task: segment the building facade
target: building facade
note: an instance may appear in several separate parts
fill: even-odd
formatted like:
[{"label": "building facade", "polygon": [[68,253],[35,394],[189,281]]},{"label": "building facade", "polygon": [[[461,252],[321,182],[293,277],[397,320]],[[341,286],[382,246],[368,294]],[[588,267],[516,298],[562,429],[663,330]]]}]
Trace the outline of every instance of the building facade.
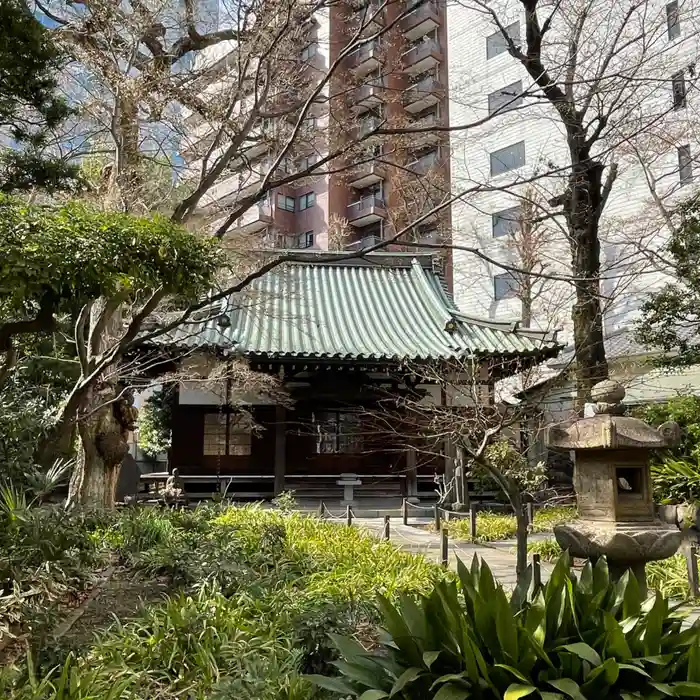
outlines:
[{"label": "building facade", "polygon": [[[424,130],[447,124],[449,118],[447,94],[447,32],[444,0],[388,2],[361,1],[334,3],[308,16],[290,41],[289,60],[282,84],[293,74],[295,98],[311,94],[318,85],[322,85],[295,140],[275,175],[308,172],[306,176],[274,189],[236,220],[226,236],[230,241],[242,236],[263,246],[327,250],[364,248],[386,238],[444,200],[449,190],[449,151],[446,132]],[[291,110],[283,116],[257,118],[245,157],[208,193],[202,207],[204,215],[216,219],[257,188],[270,171],[281,145],[292,130],[296,112]],[[212,77],[201,93],[209,99],[224,90],[234,68],[238,47],[233,43],[212,47],[205,57]],[[193,116],[182,153],[195,175],[201,167],[201,147],[212,127]],[[413,240],[436,241],[449,232],[449,208],[426,218],[406,235]],[[283,85],[270,102],[269,114],[286,98]],[[375,39],[349,51],[354,43],[376,35]],[[242,120],[247,115],[245,98],[238,109]],[[327,81],[327,71],[338,61],[338,67]],[[424,129],[420,134],[400,133],[413,128]],[[381,135],[383,129],[396,133]]]},{"label": "building facade", "polygon": [[[501,320],[523,319],[524,325],[545,329],[562,328],[561,340],[571,342],[572,284],[559,278],[571,275],[571,256],[566,221],[553,201],[565,191],[571,166],[563,122],[507,45],[492,15],[478,3],[459,3],[449,8],[448,62],[451,139],[451,180],[454,193],[466,193],[452,207],[452,237],[458,248],[454,253],[454,288],[457,303],[465,312]],[[665,2],[653,0],[636,4],[636,12],[621,4],[590,0],[575,4],[538,5],[541,24],[552,13],[543,42],[544,63],[557,83],[564,84],[568,66],[575,74],[569,88],[579,107],[585,104],[585,95],[596,86],[587,111],[592,134],[599,117],[604,117],[603,137],[594,145],[592,155],[618,172],[603,213],[600,230],[601,286],[607,335],[631,323],[646,292],[666,280],[662,250],[668,236],[667,215],[694,190],[700,146],[696,113],[699,102],[694,88],[697,53],[697,4],[693,0]],[[524,4],[515,0],[500,0],[488,4],[518,48],[526,45]],[[578,63],[572,68],[568,53],[574,30],[579,32],[574,44]],[[484,258],[463,250],[478,248]],[[462,128],[490,117],[484,124]],[[588,18],[579,25],[583,9]]]}]

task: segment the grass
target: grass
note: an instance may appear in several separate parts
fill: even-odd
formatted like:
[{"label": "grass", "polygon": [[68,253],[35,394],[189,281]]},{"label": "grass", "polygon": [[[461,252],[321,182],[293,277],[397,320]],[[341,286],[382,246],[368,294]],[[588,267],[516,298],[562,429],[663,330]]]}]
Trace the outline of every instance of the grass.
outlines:
[{"label": "grass", "polygon": [[550,539],[537,540],[529,543],[527,548],[529,554],[539,554],[542,562],[555,562],[561,554],[562,550],[554,538]]},{"label": "grass", "polygon": [[[516,519],[513,515],[499,514],[485,511],[477,513],[477,530],[475,542],[487,542],[514,539],[516,534]],[[535,510],[532,532],[544,532],[551,531],[554,525],[576,519],[576,508],[569,506],[557,506],[559,507],[544,508]],[[459,540],[472,541],[469,519],[452,520],[449,524],[450,536]]]},{"label": "grass", "polygon": [[[135,700],[148,697],[160,699],[306,700],[327,697],[304,680],[303,673],[326,673],[335,657],[328,633],[350,634],[372,645],[377,615],[374,602],[379,592],[395,600],[400,592],[427,593],[447,573],[420,557],[400,552],[391,544],[363,535],[360,531],[296,514],[286,514],[253,506],[238,508],[210,505],[191,511],[129,508],[114,518],[86,523],[78,541],[84,543],[95,562],[108,558],[119,563],[128,576],[169,580],[171,595],[162,602],[149,605],[129,620],[118,620],[78,648],[68,645],[63,653],[39,635],[31,639],[29,664],[16,664],[0,671],[0,696],[18,700]],[[69,560],[68,550],[57,561]]]}]

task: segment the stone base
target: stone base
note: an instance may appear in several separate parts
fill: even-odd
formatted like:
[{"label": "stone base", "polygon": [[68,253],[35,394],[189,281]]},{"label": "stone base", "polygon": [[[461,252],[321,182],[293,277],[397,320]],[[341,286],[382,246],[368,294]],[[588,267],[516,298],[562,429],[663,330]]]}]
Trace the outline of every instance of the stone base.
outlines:
[{"label": "stone base", "polygon": [[683,533],[675,527],[659,522],[610,523],[599,521],[578,521],[555,526],[554,533],[557,541],[563,549],[568,549],[573,557],[596,559],[605,555],[609,561],[624,565],[628,568],[633,567],[638,563],[664,559],[674,555],[682,543]]}]

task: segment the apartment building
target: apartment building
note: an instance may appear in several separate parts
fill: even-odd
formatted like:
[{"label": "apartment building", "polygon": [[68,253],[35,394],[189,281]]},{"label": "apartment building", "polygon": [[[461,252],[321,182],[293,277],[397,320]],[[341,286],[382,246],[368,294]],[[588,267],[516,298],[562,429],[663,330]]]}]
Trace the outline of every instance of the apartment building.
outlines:
[{"label": "apartment building", "polygon": [[[272,99],[310,94],[341,54],[345,56],[309,111],[302,132],[288,156],[278,164],[278,174],[306,172],[306,176],[272,190],[231,225],[227,238],[245,237],[252,244],[286,248],[355,249],[367,247],[405,227],[444,199],[449,190],[449,153],[445,131],[424,131],[419,134],[404,133],[414,128],[428,129],[448,123],[447,76],[447,35],[444,0],[411,0],[387,3],[376,0],[354,0],[332,4],[308,16],[290,44],[289,69]],[[249,148],[208,193],[201,208],[206,216],[218,220],[240,200],[253,194],[276,161],[280,145],[289,134],[298,115],[294,112],[282,116],[257,120]],[[208,49],[206,57],[212,77],[202,94],[209,100],[227,86],[235,67],[236,46],[232,44]],[[194,174],[201,167],[201,148],[212,125],[193,119],[183,154]],[[449,231],[449,211],[441,211],[423,221],[408,234],[412,240],[435,241]],[[349,51],[359,29],[361,39],[380,33],[378,38]],[[244,120],[247,108],[244,98],[237,113]],[[390,128],[399,134],[374,135],[376,131]],[[296,82],[292,91],[288,84],[290,74]]]},{"label": "apartment building", "polygon": [[[570,275],[571,254],[564,217],[551,202],[565,190],[570,165],[565,130],[559,117],[509,49],[491,15],[483,7],[466,2],[449,6],[447,43],[451,140],[451,181],[454,193],[463,193],[452,208],[452,237],[460,248],[478,248],[483,258],[461,249],[454,252],[454,290],[457,303],[464,312],[497,320],[525,319],[525,324],[544,329],[562,328],[561,339],[571,342],[572,286],[558,278]],[[608,112],[605,135],[592,152],[608,167],[615,162],[618,172],[605,208],[600,230],[603,300],[607,335],[631,324],[646,292],[667,280],[660,251],[668,234],[664,216],[693,190],[700,150],[695,70],[698,48],[698,7],[694,0],[643,1],[625,26],[625,13],[632,12],[627,4],[589,0],[583,3],[539,4],[541,23],[551,14],[553,19],[543,40],[545,60],[555,80],[562,82],[573,30],[578,32],[575,11],[589,13],[576,45],[578,62],[573,90],[578,97],[591,87],[596,72],[604,71],[588,110],[594,127],[596,115]],[[496,0],[489,5],[518,47],[526,41],[523,4],[516,0]],[[606,55],[612,55],[612,68],[601,69]],[[492,116],[486,123],[467,129],[459,128]],[[618,31],[622,27],[616,50],[609,54]],[[499,262],[533,275],[499,267]]]}]

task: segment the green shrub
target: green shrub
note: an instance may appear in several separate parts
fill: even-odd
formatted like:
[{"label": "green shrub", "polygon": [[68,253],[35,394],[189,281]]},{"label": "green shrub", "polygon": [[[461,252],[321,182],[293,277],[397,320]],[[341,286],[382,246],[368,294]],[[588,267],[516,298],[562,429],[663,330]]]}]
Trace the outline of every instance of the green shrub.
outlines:
[{"label": "green shrub", "polygon": [[[499,514],[486,511],[477,513],[477,531],[476,542],[486,542],[513,539],[516,534],[516,520],[514,516],[505,514]],[[531,528],[531,532],[540,532],[551,531],[554,525],[573,520],[576,516],[576,508],[567,506],[536,509],[534,515],[534,521]],[[460,540],[472,541],[469,518],[449,521],[450,536]]]},{"label": "green shrub", "polygon": [[685,555],[679,553],[667,559],[651,562],[646,565],[647,582],[650,587],[655,589],[665,596],[671,598],[684,600],[690,598],[690,588],[688,579],[687,564]]},{"label": "green shrub", "polygon": [[542,561],[549,562],[555,561],[561,556],[562,552],[561,548],[558,544],[555,539],[551,538],[552,539],[537,540],[530,542],[527,549],[529,554],[539,554]]},{"label": "green shrub", "polygon": [[654,496],[656,502],[667,504],[700,503],[700,464],[676,459],[667,458],[660,463],[652,465],[651,471]]},{"label": "green shrub", "polygon": [[490,570],[475,559],[470,569],[460,562],[459,573],[465,603],[461,604],[456,583],[440,581],[431,593],[416,602],[405,595],[397,605],[379,597],[384,633],[378,649],[370,652],[354,640],[340,636],[333,639],[343,659],[336,663],[340,677],[312,676],[313,682],[340,695],[376,700],[400,695],[405,700],[460,700],[468,698],[516,700],[531,695],[550,700],[557,698],[626,700],[631,698],[700,697],[700,624],[682,631],[682,618],[670,610],[667,600],[659,594],[642,602],[636,580],[629,572],[618,582],[611,582],[604,558],[593,567],[588,563],[577,580],[570,572],[568,554],[561,555],[547,584],[530,594],[528,579],[517,587],[510,600],[493,579]]},{"label": "green shrub", "polygon": [[635,416],[656,427],[667,421],[674,421],[678,423],[681,429],[681,439],[679,444],[667,452],[671,457],[696,464],[700,463],[700,397],[690,395],[675,397],[666,402],[658,404],[651,404],[636,409],[634,413]]}]

